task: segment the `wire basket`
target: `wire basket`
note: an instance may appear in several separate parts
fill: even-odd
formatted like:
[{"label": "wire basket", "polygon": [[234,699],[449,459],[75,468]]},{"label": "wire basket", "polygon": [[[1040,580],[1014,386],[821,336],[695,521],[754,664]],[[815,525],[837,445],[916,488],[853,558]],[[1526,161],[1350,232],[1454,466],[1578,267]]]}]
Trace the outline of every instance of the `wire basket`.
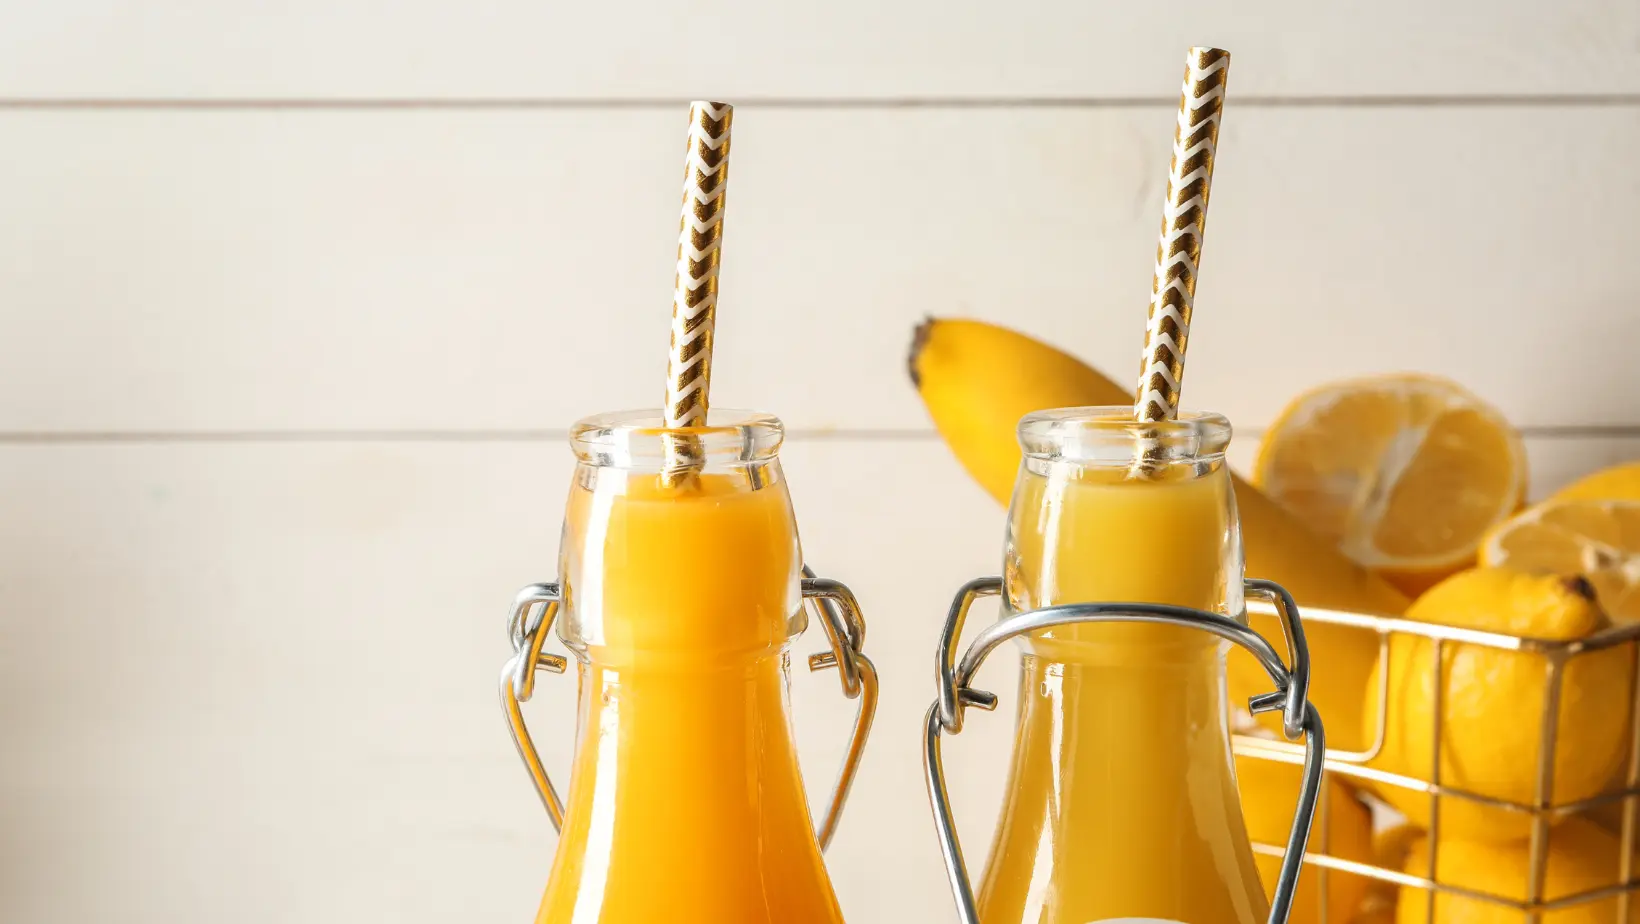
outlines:
[{"label": "wire basket", "polygon": [[[1636,679],[1640,674],[1640,624],[1613,627],[1576,641],[1548,641],[1347,612],[1302,608],[1305,624],[1329,624],[1373,631],[1378,637],[1376,728],[1365,751],[1327,750],[1316,820],[1306,853],[1304,878],[1313,882],[1319,924],[1351,924],[1329,918],[1329,878],[1338,872],[1400,887],[1398,901],[1425,900],[1421,922],[1451,924],[1474,917],[1453,904],[1443,920],[1436,901],[1449,895],[1496,920],[1512,911],[1534,924],[1545,914],[1579,907],[1583,920],[1630,924],[1634,894],[1640,885],[1635,876],[1633,842],[1640,816],[1640,697]],[[1532,803],[1510,802],[1442,782],[1443,749],[1446,745],[1443,670],[1453,652],[1464,645],[1539,655],[1544,666],[1542,716],[1519,719],[1541,721]],[[1594,796],[1560,804],[1553,801],[1555,762],[1563,688],[1568,666],[1595,652],[1628,646],[1628,751],[1622,776]],[[1384,867],[1330,853],[1331,788],[1334,778],[1424,794],[1428,798],[1427,867],[1412,871]],[[1438,877],[1441,807],[1444,800],[1462,800],[1525,816],[1529,821],[1525,881],[1516,885],[1520,898],[1478,891]],[[1423,777],[1400,775],[1367,765],[1381,754],[1388,738],[1391,640],[1396,636],[1418,637],[1431,645],[1433,760]],[[1618,855],[1608,883],[1565,895],[1546,895],[1554,823],[1572,815],[1621,806]],[[1237,733],[1233,750],[1242,758],[1297,764],[1303,761],[1303,746],[1270,738]],[[1255,854],[1279,857],[1285,852],[1281,845],[1254,842]],[[1273,615],[1270,608],[1249,602],[1251,613]],[[1612,903],[1609,917],[1605,907],[1582,908],[1597,902]],[[1625,708],[1620,703],[1594,704],[1590,708]]]}]

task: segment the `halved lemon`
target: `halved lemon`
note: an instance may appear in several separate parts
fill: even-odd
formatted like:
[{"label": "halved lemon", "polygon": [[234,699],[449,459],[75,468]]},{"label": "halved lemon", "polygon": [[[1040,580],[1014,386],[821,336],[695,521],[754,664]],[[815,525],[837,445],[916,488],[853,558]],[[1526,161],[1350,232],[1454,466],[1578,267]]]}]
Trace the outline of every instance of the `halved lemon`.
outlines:
[{"label": "halved lemon", "polygon": [[1495,409],[1455,383],[1434,376],[1405,374],[1341,381],[1311,390],[1290,403],[1260,443],[1254,476],[1257,485],[1353,559],[1415,595],[1476,560],[1476,549],[1488,531],[1520,508],[1526,489],[1526,459],[1520,436]]},{"label": "halved lemon", "polygon": [[1554,493],[1551,499],[1560,500],[1621,500],[1640,501],[1640,460],[1610,467],[1586,476]]},{"label": "halved lemon", "polygon": [[1607,615],[1618,622],[1640,620],[1640,501],[1550,500],[1527,509],[1494,529],[1483,542],[1480,553],[1483,564],[1508,567],[1516,570],[1585,577],[1594,588],[1598,602]]}]

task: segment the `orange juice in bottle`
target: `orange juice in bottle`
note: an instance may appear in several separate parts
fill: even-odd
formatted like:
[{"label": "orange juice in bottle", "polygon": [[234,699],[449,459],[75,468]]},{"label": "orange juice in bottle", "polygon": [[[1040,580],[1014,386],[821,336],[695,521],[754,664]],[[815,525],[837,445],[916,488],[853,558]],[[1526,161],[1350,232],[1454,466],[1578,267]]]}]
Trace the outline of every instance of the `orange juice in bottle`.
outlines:
[{"label": "orange juice in bottle", "polygon": [[[1008,789],[978,897],[984,924],[1076,924],[1133,916],[1201,924],[1262,924],[1269,911],[1241,814],[1231,761],[1224,670],[1225,642],[1202,631],[1169,625],[1100,623],[1047,629],[1024,640],[1017,736]],[[1243,616],[1242,561],[1232,493],[1223,456],[1231,430],[1222,416],[1190,413],[1178,420],[1138,423],[1126,407],[1069,409],[1030,415],[1019,426],[1025,457],[1009,516],[1003,590],[1008,614],[1068,603],[1117,602],[1169,604],[1235,616]]]},{"label": "orange juice in bottle", "polygon": [[786,484],[777,456],[782,426],[772,417],[717,410],[712,425],[687,430],[699,465],[682,485],[663,482],[670,441],[679,433],[651,414],[617,414],[583,420],[571,434],[578,462],[566,512],[560,560],[562,608],[557,631],[578,662],[579,687],[578,733],[561,835],[536,922],[548,924],[837,924],[842,921],[807,804],[790,724],[787,696],[790,641],[805,628],[800,548]]},{"label": "orange juice in bottle", "polygon": [[[707,410],[733,107],[717,101],[691,102],[664,405],[659,413],[610,414],[578,422],[570,437],[578,462],[567,505],[559,562],[561,585],[531,585],[514,605],[512,635],[515,653],[501,684],[514,740],[561,835],[536,920],[541,924],[837,924],[843,920],[820,854],[852,779],[875,704],[875,673],[861,652],[865,627],[846,587],[807,578],[778,451],[784,430],[773,416]],[[846,695],[862,701],[835,795],[817,833],[807,806],[790,723],[787,694],[790,643],[806,626],[805,597],[817,597],[832,652],[809,660],[811,668],[836,668]],[[567,802],[561,806],[525,726],[519,703],[530,698],[537,667],[563,670],[563,659],[541,651],[552,623],[578,663],[578,729]]]},{"label": "orange juice in bottle", "polygon": [[[924,766],[946,863],[963,924],[1084,924],[1141,919],[1189,924],[1281,924],[1289,908],[1320,783],[1321,722],[1307,704],[1308,667],[1301,626],[1285,592],[1265,582],[1246,584],[1233,492],[1224,458],[1231,427],[1221,415],[1178,412],[1229,55],[1221,49],[1195,47],[1187,54],[1138,386],[1132,406],[1069,408],[1027,415],[1018,427],[1023,459],[1010,506],[1003,577],[965,586],[940,639],[939,698],[929,712]],[[1278,689],[1253,707],[1284,709],[1283,731],[1308,738],[1303,787],[1273,903],[1263,893],[1239,801],[1231,755],[1224,658],[1230,640],[1254,652]],[[985,656],[1011,637],[1022,643],[1020,706],[1008,788],[977,897],[969,881],[944,784],[939,737],[961,731],[965,706],[994,707],[997,698],[969,685]],[[1247,590],[1274,599],[1292,643],[1291,671],[1267,641],[1245,628]],[[970,603],[984,591],[1003,594],[1004,620],[977,637],[958,662],[956,644]]]}]

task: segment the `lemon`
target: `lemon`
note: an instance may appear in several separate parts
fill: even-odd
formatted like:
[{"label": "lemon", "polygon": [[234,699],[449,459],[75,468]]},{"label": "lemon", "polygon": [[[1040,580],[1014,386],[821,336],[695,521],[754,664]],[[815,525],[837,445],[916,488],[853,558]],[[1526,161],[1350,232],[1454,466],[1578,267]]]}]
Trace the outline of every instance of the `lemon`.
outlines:
[{"label": "lemon", "polygon": [[[1586,816],[1604,830],[1621,839],[1623,829],[1624,809],[1623,800],[1618,800],[1592,808]],[[1637,815],[1636,827],[1631,836],[1632,840],[1640,842],[1640,815]]]},{"label": "lemon", "polygon": [[[1022,458],[1015,427],[1025,414],[1047,408],[1131,404],[1133,392],[1063,351],[1013,330],[976,320],[931,318],[915,330],[908,363],[911,377],[941,436],[970,475],[1003,506],[1009,503]],[[1407,607],[1407,597],[1343,555],[1298,519],[1246,482],[1233,477],[1248,576],[1276,581],[1293,594],[1300,606],[1397,615]],[[1351,732],[1361,726],[1361,691],[1375,663],[1379,640],[1373,631],[1310,622],[1305,627],[1312,659],[1318,668],[1312,676],[1310,695],[1326,722],[1331,746],[1347,749],[1362,747]],[[1234,703],[1273,689],[1269,678],[1251,655],[1233,648],[1228,660],[1229,688]],[[1254,616],[1251,625],[1280,648],[1281,628],[1272,617]],[[1266,728],[1279,729],[1279,713],[1259,716]]]},{"label": "lemon", "polygon": [[[1521,805],[1533,803],[1546,690],[1547,661],[1542,654],[1493,648],[1471,643],[1446,642],[1441,666],[1442,726],[1440,780],[1444,785]],[[1549,640],[1584,638],[1607,625],[1586,582],[1580,579],[1526,574],[1502,568],[1477,568],[1454,575],[1419,598],[1405,615],[1408,620]],[[1562,675],[1552,803],[1563,804],[1600,795],[1612,783],[1626,756],[1633,651],[1627,645],[1579,655],[1567,662]],[[1432,779],[1435,704],[1433,640],[1397,633],[1389,644],[1388,713],[1383,750],[1370,764],[1376,768],[1426,781]],[[1529,836],[1529,815],[1446,795],[1441,801],[1441,830],[1455,836],[1483,840],[1512,840]],[[1374,789],[1421,828],[1430,824],[1429,795],[1384,783]],[[1367,712],[1377,722],[1377,672],[1367,689]]]},{"label": "lemon", "polygon": [[1589,475],[1559,490],[1551,497],[1555,500],[1619,500],[1640,501],[1640,460],[1607,468]]},{"label": "lemon", "polygon": [[[1384,828],[1373,835],[1371,846],[1371,864],[1382,869],[1399,871],[1403,869],[1412,844],[1424,835],[1421,830],[1409,824],[1401,823]],[[1394,924],[1399,893],[1399,887],[1394,883],[1376,879],[1368,879],[1365,894],[1355,915],[1351,920],[1353,924]]]},{"label": "lemon", "polygon": [[[1235,758],[1238,787],[1249,837],[1255,842],[1280,847],[1287,845],[1302,778],[1302,769],[1299,765],[1241,755]],[[1372,820],[1370,810],[1347,785],[1328,773],[1326,777],[1326,819],[1324,828],[1319,809],[1312,830],[1307,852],[1365,863],[1372,861]],[[1361,905],[1370,881],[1365,877],[1336,870],[1325,870],[1327,917],[1321,915],[1323,869],[1307,864],[1302,870],[1288,924],[1346,924]],[[1273,895],[1282,859],[1261,853],[1254,856],[1260,879],[1268,895]]]},{"label": "lemon", "polygon": [[[1441,836],[1438,841],[1435,881],[1441,885],[1453,886],[1522,903],[1528,899],[1532,871],[1529,843],[1498,844]],[[1542,900],[1553,901],[1618,884],[1620,849],[1618,839],[1584,819],[1572,819],[1550,831]],[[1435,924],[1523,924],[1526,915],[1512,906],[1465,895],[1440,893],[1435,900]],[[1617,920],[1617,897],[1607,897],[1541,913],[1544,924],[1610,924]],[[1429,924],[1428,890],[1405,886],[1398,902],[1396,924]],[[1422,838],[1412,845],[1403,870],[1410,875],[1426,878],[1429,872],[1428,839]]]},{"label": "lemon", "polygon": [[1340,381],[1309,391],[1291,402],[1260,443],[1253,482],[1355,561],[1379,573],[1406,592],[1416,594],[1475,561],[1475,550],[1487,530],[1519,508],[1526,489],[1526,456],[1518,434],[1497,411],[1455,383],[1431,376],[1406,374]]},{"label": "lemon", "polygon": [[1482,564],[1507,566],[1520,570],[1584,577],[1592,584],[1601,608],[1617,622],[1640,621],[1640,501],[1566,500],[1557,497],[1522,512],[1494,529],[1481,545]]}]

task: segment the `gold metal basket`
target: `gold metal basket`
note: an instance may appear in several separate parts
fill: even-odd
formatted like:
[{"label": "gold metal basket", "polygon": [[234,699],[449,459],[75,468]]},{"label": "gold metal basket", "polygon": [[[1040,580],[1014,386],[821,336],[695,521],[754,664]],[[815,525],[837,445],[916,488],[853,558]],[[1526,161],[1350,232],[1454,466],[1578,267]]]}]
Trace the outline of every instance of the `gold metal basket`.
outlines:
[{"label": "gold metal basket", "polygon": [[[1327,748],[1324,774],[1427,794],[1430,804],[1427,868],[1413,874],[1330,854],[1330,779],[1321,787],[1315,825],[1305,855],[1306,879],[1313,879],[1320,924],[1351,924],[1329,919],[1328,873],[1342,872],[1401,887],[1398,901],[1425,899],[1424,921],[1434,924],[1454,924],[1437,918],[1437,896],[1448,895],[1487,904],[1488,917],[1513,910],[1534,924],[1548,913],[1615,899],[1611,921],[1630,924],[1632,897],[1640,885],[1635,877],[1633,840],[1640,817],[1640,718],[1636,678],[1640,676],[1640,624],[1613,627],[1576,641],[1548,641],[1347,612],[1302,608],[1305,624],[1329,624],[1369,630],[1378,634],[1377,728],[1367,749],[1353,752]],[[1454,647],[1473,646],[1541,655],[1544,667],[1544,692],[1533,801],[1526,805],[1494,798],[1441,782],[1442,747],[1445,741],[1442,669]],[[1562,689],[1567,665],[1592,653],[1626,645],[1630,648],[1628,757],[1622,780],[1591,798],[1560,804],[1553,802],[1555,758]],[[1477,891],[1438,879],[1439,828],[1442,800],[1465,800],[1530,817],[1527,878],[1517,891],[1525,900]],[[1433,763],[1424,779],[1401,775],[1367,766],[1384,748],[1389,711],[1389,651],[1392,638],[1398,634],[1426,639],[1432,645]],[[1566,895],[1546,896],[1552,825],[1565,817],[1622,803],[1618,869],[1612,871],[1611,884]],[[1237,756],[1300,765],[1305,754],[1302,745],[1245,734],[1233,737]],[[1255,853],[1279,857],[1285,853],[1282,845],[1254,843]],[[1250,612],[1274,615],[1269,607],[1249,601]],[[1422,889],[1421,896],[1405,889]],[[1605,707],[1624,708],[1620,702]],[[1452,920],[1471,916],[1454,914]]]}]

